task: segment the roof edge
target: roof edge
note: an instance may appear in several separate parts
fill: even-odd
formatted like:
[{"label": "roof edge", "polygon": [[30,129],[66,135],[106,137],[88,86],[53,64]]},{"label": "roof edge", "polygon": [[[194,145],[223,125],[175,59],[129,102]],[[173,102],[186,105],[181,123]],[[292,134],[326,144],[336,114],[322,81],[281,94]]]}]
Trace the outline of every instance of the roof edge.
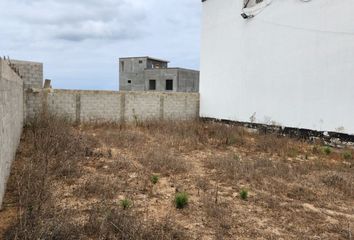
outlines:
[{"label": "roof edge", "polygon": [[162,59],[152,57],[148,56],[142,56],[138,57],[123,57],[118,59],[132,59],[141,58],[145,58],[151,60],[162,62],[167,63],[171,62],[170,61]]}]

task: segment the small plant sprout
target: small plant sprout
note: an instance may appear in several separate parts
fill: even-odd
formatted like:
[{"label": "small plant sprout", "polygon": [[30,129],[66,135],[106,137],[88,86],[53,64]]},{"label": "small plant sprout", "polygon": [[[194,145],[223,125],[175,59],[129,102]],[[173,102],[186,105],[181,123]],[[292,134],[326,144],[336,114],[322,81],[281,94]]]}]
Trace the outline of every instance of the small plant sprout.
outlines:
[{"label": "small plant sprout", "polygon": [[242,200],[247,200],[248,198],[248,194],[249,196],[248,191],[249,190],[243,189],[240,191],[240,196]]},{"label": "small plant sprout", "polygon": [[151,181],[154,185],[158,183],[159,180],[159,176],[157,175],[152,175],[151,177]]},{"label": "small plant sprout", "polygon": [[184,192],[179,192],[181,193],[177,193],[175,197],[175,205],[177,209],[181,209],[185,208],[188,204],[188,194]]},{"label": "small plant sprout", "polygon": [[326,155],[330,155],[332,152],[332,151],[331,147],[327,147],[329,146],[325,147],[324,148],[323,150]]},{"label": "small plant sprout", "polygon": [[344,152],[343,154],[343,158],[346,160],[354,159],[353,158],[352,153],[350,152]]},{"label": "small plant sprout", "polygon": [[132,205],[131,201],[128,199],[124,199],[120,201],[120,204],[124,210],[125,210],[131,207]]}]

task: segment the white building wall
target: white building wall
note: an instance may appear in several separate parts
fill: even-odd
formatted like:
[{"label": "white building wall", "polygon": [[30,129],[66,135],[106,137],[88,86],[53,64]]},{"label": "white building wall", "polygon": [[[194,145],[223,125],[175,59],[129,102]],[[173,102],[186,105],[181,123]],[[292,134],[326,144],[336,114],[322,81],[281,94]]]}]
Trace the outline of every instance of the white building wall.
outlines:
[{"label": "white building wall", "polygon": [[354,0],[335,1],[331,0],[313,0],[307,3],[299,0],[276,0],[253,19],[245,20],[240,16],[243,0],[208,0],[203,3],[203,17],[200,90],[201,96],[201,116],[208,117],[248,122],[252,119],[257,123],[276,123],[283,126],[326,131],[336,131],[354,134],[354,13]]}]

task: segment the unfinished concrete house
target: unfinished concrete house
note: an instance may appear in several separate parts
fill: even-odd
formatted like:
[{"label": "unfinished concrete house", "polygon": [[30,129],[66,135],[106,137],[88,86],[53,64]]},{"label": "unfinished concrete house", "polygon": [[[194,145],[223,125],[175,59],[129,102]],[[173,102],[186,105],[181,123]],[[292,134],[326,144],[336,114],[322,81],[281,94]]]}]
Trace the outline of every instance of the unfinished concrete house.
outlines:
[{"label": "unfinished concrete house", "polygon": [[127,58],[119,58],[119,87],[120,91],[145,91],[190,92],[199,92],[199,71],[180,68],[169,68],[168,65],[169,61],[148,57],[131,57]]}]

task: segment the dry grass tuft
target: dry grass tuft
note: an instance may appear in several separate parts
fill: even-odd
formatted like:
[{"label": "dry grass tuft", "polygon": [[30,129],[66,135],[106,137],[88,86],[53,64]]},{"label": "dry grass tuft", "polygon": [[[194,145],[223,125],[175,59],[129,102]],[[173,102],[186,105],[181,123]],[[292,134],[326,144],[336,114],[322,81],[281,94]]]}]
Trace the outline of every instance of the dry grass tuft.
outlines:
[{"label": "dry grass tuft", "polygon": [[273,177],[286,179],[290,179],[294,174],[294,169],[290,169],[286,162],[282,161],[272,161],[268,159],[258,158],[253,159],[251,158],[242,159],[238,156],[233,154],[228,156],[214,157],[210,158],[206,161],[205,166],[210,169],[216,169],[220,175],[231,181],[246,180],[249,182],[256,182],[261,183],[264,177]]},{"label": "dry grass tuft", "polygon": [[166,149],[154,148],[151,150],[140,159],[140,161],[144,166],[149,168],[152,172],[162,174],[162,175],[179,174],[188,171],[188,167],[189,165],[186,161],[186,160],[176,154],[175,154],[171,151],[170,151]]},{"label": "dry grass tuft", "polygon": [[340,192],[346,196],[354,198],[354,177],[353,175],[349,175],[337,173],[333,173],[331,174],[326,175],[328,176],[323,177],[323,183],[328,187],[332,189],[339,190]]},{"label": "dry grass tuft", "polygon": [[283,136],[275,134],[262,134],[256,137],[256,146],[258,151],[269,153],[276,154],[279,156],[286,157],[295,157],[301,153],[301,150],[299,146],[299,142],[296,141],[286,136]]},{"label": "dry grass tuft", "polygon": [[208,219],[209,224],[213,225],[215,229],[215,237],[218,239],[222,239],[226,237],[230,237],[229,230],[231,229],[232,223],[232,217],[229,210],[229,206],[226,204],[218,204],[213,201],[213,200],[206,196],[205,195],[202,201],[203,201],[203,209]]},{"label": "dry grass tuft", "polygon": [[97,239],[107,239],[111,240],[118,239],[136,240],[169,239],[186,239],[186,236],[179,226],[166,217],[163,222],[155,222],[147,224],[142,221],[140,216],[129,210],[125,211],[115,207],[108,207],[101,203],[99,206],[93,207],[89,214],[89,218],[84,227],[85,232],[92,238]]},{"label": "dry grass tuft", "polygon": [[113,179],[108,177],[103,177],[99,177],[91,178],[86,180],[80,187],[76,189],[74,193],[76,197],[83,198],[91,198],[108,199],[112,199],[117,193],[118,187],[119,187],[117,182]]}]

